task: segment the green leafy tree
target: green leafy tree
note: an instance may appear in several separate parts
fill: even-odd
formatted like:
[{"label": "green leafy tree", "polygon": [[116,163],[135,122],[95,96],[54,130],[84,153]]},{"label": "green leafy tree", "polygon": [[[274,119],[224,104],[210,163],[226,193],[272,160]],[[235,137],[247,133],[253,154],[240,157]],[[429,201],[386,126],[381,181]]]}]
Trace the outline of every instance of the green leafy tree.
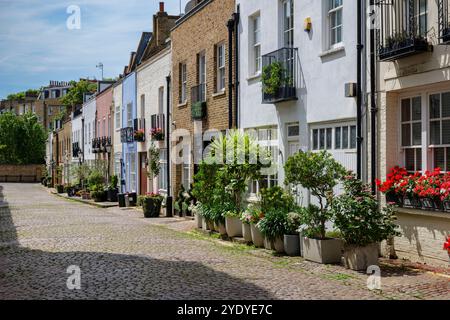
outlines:
[{"label": "green leafy tree", "polygon": [[95,83],[84,80],[78,82],[72,81],[70,83],[71,87],[66,95],[61,99],[61,103],[68,108],[74,107],[83,104],[83,100],[84,94],[92,94],[96,92],[97,88],[97,84]]},{"label": "green leafy tree", "polygon": [[4,114],[0,115],[0,164],[41,164],[44,162],[45,152],[45,145],[47,137],[45,128],[38,122],[37,116],[29,112],[19,116],[9,112]]},{"label": "green leafy tree", "polygon": [[313,215],[306,220],[311,221],[319,222],[309,226],[317,229],[317,236],[323,239],[326,236],[325,225],[330,216],[330,201],[327,201],[333,193],[333,188],[337,185],[339,181],[346,173],[345,168],[340,164],[328,153],[324,151],[319,153],[308,151],[310,152],[299,152],[288,159],[285,165],[285,184],[301,185],[305,188],[310,190],[311,194],[317,198],[319,202],[319,206],[318,210],[312,210],[316,208],[312,208],[307,212]]}]

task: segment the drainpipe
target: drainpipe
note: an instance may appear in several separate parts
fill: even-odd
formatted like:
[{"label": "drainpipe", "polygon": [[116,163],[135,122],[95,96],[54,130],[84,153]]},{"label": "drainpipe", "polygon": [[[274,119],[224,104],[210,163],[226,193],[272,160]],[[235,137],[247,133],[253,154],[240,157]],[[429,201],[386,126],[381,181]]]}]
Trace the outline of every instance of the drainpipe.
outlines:
[{"label": "drainpipe", "polygon": [[[370,72],[371,76],[370,81],[371,119],[371,182],[372,192],[375,196],[376,192],[376,185],[375,181],[377,177],[377,154],[377,141],[376,136],[377,132],[376,128],[377,124],[377,116],[378,110],[376,104],[376,59],[375,54],[376,42],[376,38],[374,26],[371,27],[370,34]],[[370,0],[370,5],[372,9],[375,4],[375,0]],[[373,11],[372,14],[376,14]]]},{"label": "drainpipe", "polygon": [[228,62],[228,119],[229,129],[233,129],[233,72],[233,34],[235,26],[234,13],[233,18],[228,20],[227,24],[228,30],[228,51],[229,55]]},{"label": "drainpipe", "polygon": [[235,31],[234,29],[235,35],[235,128],[239,128],[239,85],[240,87],[239,78],[239,32],[240,10],[240,5],[237,5],[237,11],[234,15],[235,25]]},{"label": "drainpipe", "polygon": [[173,217],[173,212],[172,203],[173,199],[171,195],[171,179],[170,170],[171,166],[170,153],[171,140],[170,133],[171,124],[170,119],[170,105],[171,99],[170,101],[171,85],[171,77],[170,75],[166,77],[167,87],[167,95],[166,118],[166,135],[165,133],[166,139],[166,148],[167,170],[167,188],[166,211],[166,217]]},{"label": "drainpipe", "polygon": [[363,140],[362,133],[362,73],[362,54],[363,50],[362,37],[362,2],[357,0],[357,178],[361,180],[362,174],[362,144]]}]

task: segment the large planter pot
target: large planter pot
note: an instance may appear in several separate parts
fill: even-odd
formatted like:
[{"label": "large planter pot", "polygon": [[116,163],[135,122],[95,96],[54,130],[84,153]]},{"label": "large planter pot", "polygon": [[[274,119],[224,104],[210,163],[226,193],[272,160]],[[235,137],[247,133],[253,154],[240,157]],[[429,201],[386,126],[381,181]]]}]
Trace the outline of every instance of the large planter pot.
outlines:
[{"label": "large planter pot", "polygon": [[107,192],[107,201],[110,202],[117,202],[118,200],[118,190],[116,189],[108,189]]},{"label": "large planter pot", "polygon": [[328,264],[340,263],[342,254],[343,245],[343,241],[339,239],[326,239],[324,240],[312,239],[305,237],[300,237],[300,242],[301,250],[305,259],[311,261],[319,263]]},{"label": "large planter pot", "polygon": [[284,250],[288,256],[299,256],[300,254],[300,241],[298,233],[297,235],[284,235]]},{"label": "large planter pot", "polygon": [[226,231],[229,237],[242,237],[242,223],[238,217],[226,217],[225,221]]},{"label": "large planter pot", "polygon": [[56,188],[56,190],[58,194],[62,194],[64,191],[64,186],[62,185],[57,185]]},{"label": "large planter pot", "polygon": [[224,223],[220,222],[221,223],[214,222],[214,227],[215,231],[217,231],[220,235],[224,236],[222,235],[227,235],[226,227]]},{"label": "large planter pot", "polygon": [[251,236],[254,246],[259,247],[263,247],[264,245],[264,237],[259,229],[255,224],[251,224],[250,226],[251,232]]},{"label": "large planter pot", "polygon": [[201,229],[203,224],[203,217],[199,214],[195,214],[195,218],[197,227],[199,229]]},{"label": "large planter pot", "polygon": [[252,242],[252,237],[251,228],[250,224],[242,223],[242,234],[245,241],[249,243]]},{"label": "large planter pot", "polygon": [[121,193],[122,194],[118,194],[118,203],[120,208],[126,207],[125,198],[125,194]]},{"label": "large planter pot", "polygon": [[375,243],[369,245],[365,247],[356,246],[352,245],[345,245],[343,253],[343,259],[345,267],[353,270],[362,271],[366,271],[368,267],[373,265],[378,266],[379,250],[379,243]]},{"label": "large planter pot", "polygon": [[160,215],[162,201],[161,199],[151,198],[146,198],[142,200],[142,206],[145,219],[146,218],[158,218]]},{"label": "large planter pot", "polygon": [[284,246],[284,239],[283,237],[279,237],[272,241],[274,250],[278,253],[285,253]]},{"label": "large planter pot", "polygon": [[128,196],[129,206],[131,207],[135,207],[137,202],[137,193],[135,192],[131,193],[129,193]]},{"label": "large planter pot", "polygon": [[264,248],[268,250],[275,250],[273,241],[270,240],[266,237],[264,237]]}]

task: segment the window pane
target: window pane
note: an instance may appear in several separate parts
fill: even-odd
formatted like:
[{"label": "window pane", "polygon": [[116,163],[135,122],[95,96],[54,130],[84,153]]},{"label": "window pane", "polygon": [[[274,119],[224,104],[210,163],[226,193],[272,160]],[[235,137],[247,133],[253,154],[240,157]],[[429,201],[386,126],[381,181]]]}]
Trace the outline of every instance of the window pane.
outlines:
[{"label": "window pane", "polygon": [[401,103],[402,118],[402,122],[410,121],[411,119],[411,118],[410,99],[403,99]]},{"label": "window pane", "polygon": [[445,149],[443,148],[435,148],[434,151],[434,159],[433,168],[438,168],[445,169]]},{"label": "window pane", "polygon": [[450,117],[450,92],[442,94],[442,117]]},{"label": "window pane", "polygon": [[415,97],[417,98],[413,98],[412,103],[412,120],[421,120],[421,98],[419,97]]},{"label": "window pane", "polygon": [[299,136],[299,126],[297,125],[292,125],[288,126],[288,136],[290,137],[294,137]]},{"label": "window pane", "polygon": [[423,149],[419,148],[414,150],[416,150],[416,169],[414,170],[418,171],[421,171],[422,169],[422,150]]},{"label": "window pane", "polygon": [[421,133],[421,123],[414,123],[413,126],[413,145],[417,146],[421,145],[422,141],[421,136],[422,131]]},{"label": "window pane", "polygon": [[440,122],[438,121],[431,121],[430,124],[430,144],[434,145],[438,145],[441,144],[440,139]]},{"label": "window pane", "polygon": [[331,128],[327,128],[326,131],[326,149],[332,149],[332,130]]},{"label": "window pane", "polygon": [[446,148],[446,166],[445,171],[450,172],[450,165],[449,158],[448,158],[450,154],[450,148]]},{"label": "window pane", "polygon": [[446,121],[442,121],[442,144],[450,144],[450,120],[444,120]]},{"label": "window pane", "polygon": [[341,127],[336,127],[335,130],[335,149],[341,149]]},{"label": "window pane", "polygon": [[321,150],[325,148],[325,129],[320,129],[320,140],[319,145]]},{"label": "window pane", "polygon": [[346,126],[342,128],[342,148],[344,149],[348,149],[349,145],[349,128]]},{"label": "window pane", "polygon": [[313,131],[313,150],[318,150],[318,130],[316,129],[314,130]]},{"label": "window pane", "polygon": [[415,165],[415,149],[406,149],[405,152],[405,164],[406,170],[410,171],[414,171],[416,170]]},{"label": "window pane", "polygon": [[430,98],[430,119],[435,119],[440,118],[440,95],[438,94],[436,95],[431,95]]},{"label": "window pane", "polygon": [[356,147],[357,137],[356,126],[351,126],[350,129],[350,147],[351,149],[355,149]]},{"label": "window pane", "polygon": [[411,125],[409,124],[403,124],[402,127],[402,146],[411,146]]}]

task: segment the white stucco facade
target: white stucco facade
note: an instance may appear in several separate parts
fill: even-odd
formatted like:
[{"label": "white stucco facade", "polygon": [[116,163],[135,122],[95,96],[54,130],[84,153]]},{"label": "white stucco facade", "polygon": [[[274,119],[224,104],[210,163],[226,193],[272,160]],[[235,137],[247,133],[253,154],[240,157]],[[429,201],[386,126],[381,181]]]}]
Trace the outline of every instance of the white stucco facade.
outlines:
[{"label": "white stucco facade", "polygon": [[72,114],[72,144],[78,143],[80,150],[79,154],[77,155],[76,155],[72,153],[72,162],[75,163],[79,163],[80,159],[82,162],[82,151],[84,146],[83,143],[83,120],[83,115],[81,114],[74,117]]},{"label": "white stucco facade", "polygon": [[83,105],[84,131],[84,145],[83,149],[84,153],[84,159],[87,163],[91,162],[91,163],[95,161],[95,155],[92,151],[92,141],[95,137],[96,119],[96,100],[94,96]]},{"label": "white stucco facade", "polygon": [[[277,132],[276,138],[280,147],[278,154],[279,167],[277,183],[282,184],[284,179],[282,165],[289,156],[300,150],[313,150],[327,149],[338,160],[349,169],[356,171],[356,98],[345,98],[345,83],[356,83],[357,74],[356,63],[357,58],[356,39],[356,2],[347,1],[337,8],[342,16],[339,40],[332,44],[329,36],[330,32],[328,0],[294,0],[291,7],[289,1],[273,0],[236,0],[240,10],[239,40],[240,44],[240,85],[239,126],[244,129],[270,127],[276,128]],[[255,45],[259,45],[262,56],[285,47],[297,48],[298,52],[295,63],[297,99],[291,99],[273,104],[262,104],[263,93],[261,75],[263,67],[257,68]],[[313,25],[309,32],[305,31],[305,21],[308,17]],[[286,17],[293,18],[293,25],[286,22]],[[321,147],[321,135],[323,135],[323,147]],[[347,148],[340,147],[346,142]],[[341,140],[346,134],[347,140]],[[261,63],[264,65],[264,56]]]},{"label": "white stucco facade", "polygon": [[[138,143],[138,152],[147,152],[151,145],[152,115],[159,115],[163,114],[167,118],[167,76],[169,76],[171,71],[171,52],[170,47],[158,53],[137,68],[137,113],[139,118],[145,117],[146,129],[146,138],[144,143]],[[159,179],[166,179],[164,172],[148,183],[148,192],[165,192],[162,183]],[[155,141],[155,146],[165,148],[165,143]]]}]

